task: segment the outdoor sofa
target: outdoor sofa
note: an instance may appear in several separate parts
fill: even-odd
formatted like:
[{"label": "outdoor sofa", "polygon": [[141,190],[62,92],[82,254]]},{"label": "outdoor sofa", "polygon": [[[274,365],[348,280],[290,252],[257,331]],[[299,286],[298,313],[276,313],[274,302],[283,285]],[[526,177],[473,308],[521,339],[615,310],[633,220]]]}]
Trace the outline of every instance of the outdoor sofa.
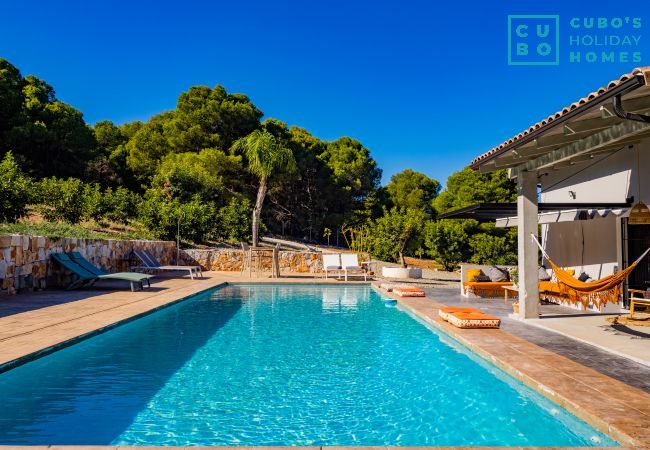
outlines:
[{"label": "outdoor sofa", "polygon": [[515,285],[509,278],[509,274],[510,266],[494,266],[470,264],[461,264],[461,295],[465,297],[472,295],[480,297],[502,297],[504,294],[504,287]]}]

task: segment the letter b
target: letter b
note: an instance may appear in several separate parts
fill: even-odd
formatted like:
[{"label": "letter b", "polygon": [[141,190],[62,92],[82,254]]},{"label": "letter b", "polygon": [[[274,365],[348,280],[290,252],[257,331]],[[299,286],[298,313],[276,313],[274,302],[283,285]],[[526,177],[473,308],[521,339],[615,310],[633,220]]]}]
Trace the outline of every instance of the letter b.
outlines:
[{"label": "letter b", "polygon": [[516,54],[519,56],[523,56],[528,55],[528,44],[524,43],[517,43],[516,50]]}]

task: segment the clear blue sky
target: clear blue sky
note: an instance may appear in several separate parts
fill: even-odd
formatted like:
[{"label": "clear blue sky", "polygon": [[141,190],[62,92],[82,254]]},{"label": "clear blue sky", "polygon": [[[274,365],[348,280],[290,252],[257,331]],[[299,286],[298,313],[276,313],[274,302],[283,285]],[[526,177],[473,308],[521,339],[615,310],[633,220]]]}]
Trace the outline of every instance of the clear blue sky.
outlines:
[{"label": "clear blue sky", "polygon": [[[104,118],[120,123],[136,119],[145,120],[156,112],[173,108],[180,92],[195,84],[224,85],[229,91],[246,93],[266,115],[306,128],[322,139],[332,139],[345,135],[360,139],[370,150],[384,171],[384,181],[402,169],[413,168],[444,182],[447,176],[467,164],[471,159],[543,117],[634,67],[650,63],[650,6],[645,2],[577,1],[546,1],[511,0],[438,2],[428,1],[280,0],[268,1],[188,1],[4,2],[0,32],[0,55],[18,66],[24,75],[35,74],[54,86],[59,98],[80,109],[91,124]],[[642,37],[636,51],[642,51],[642,63],[629,62],[569,64],[565,57],[571,17],[627,17],[641,17],[643,26],[634,32]],[[507,66],[507,18],[508,14],[560,14],[562,60],[559,66]],[[610,34],[617,31],[610,28],[599,34]],[[618,34],[632,34],[628,28]]]}]

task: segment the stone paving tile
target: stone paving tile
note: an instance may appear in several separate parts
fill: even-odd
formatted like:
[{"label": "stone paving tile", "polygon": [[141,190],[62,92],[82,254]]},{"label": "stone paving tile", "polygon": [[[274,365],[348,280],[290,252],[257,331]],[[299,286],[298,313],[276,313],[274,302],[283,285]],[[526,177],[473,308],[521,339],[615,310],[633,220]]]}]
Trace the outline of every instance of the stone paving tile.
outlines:
[{"label": "stone paving tile", "polygon": [[[468,299],[460,296],[458,289],[425,289],[429,297],[449,306],[472,306],[502,319],[501,328],[534,344],[608,376],[650,393],[650,367],[611,353],[596,347],[557,333],[523,323],[509,318],[508,314],[512,312],[511,303],[505,304],[502,299]],[[574,310],[555,305],[541,305],[542,314],[575,313]]]},{"label": "stone paving tile", "polygon": [[[33,309],[27,310],[20,302],[24,294],[13,297],[8,301],[4,301],[0,310],[1,347],[0,356],[0,364],[8,363],[26,355],[39,351],[136,315],[222,283],[224,277],[211,277],[203,280],[175,279],[164,279],[156,284],[157,290],[136,292],[126,291],[99,292],[90,290],[85,292],[85,298],[78,293],[74,293],[75,301],[68,301],[66,292],[44,292],[42,296],[44,307],[39,304],[40,293],[26,295]],[[58,305],[53,299],[59,298]]]}]

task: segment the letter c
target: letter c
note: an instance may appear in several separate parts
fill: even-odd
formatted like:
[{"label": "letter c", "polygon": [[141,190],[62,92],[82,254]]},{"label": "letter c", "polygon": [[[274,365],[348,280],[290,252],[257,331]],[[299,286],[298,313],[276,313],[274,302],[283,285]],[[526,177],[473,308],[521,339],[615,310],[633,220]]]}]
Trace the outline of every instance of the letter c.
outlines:
[{"label": "letter c", "polygon": [[516,31],[517,36],[524,38],[528,36],[528,33],[520,30],[527,30],[529,26],[525,25],[520,25],[518,26],[517,26],[515,31]]}]

